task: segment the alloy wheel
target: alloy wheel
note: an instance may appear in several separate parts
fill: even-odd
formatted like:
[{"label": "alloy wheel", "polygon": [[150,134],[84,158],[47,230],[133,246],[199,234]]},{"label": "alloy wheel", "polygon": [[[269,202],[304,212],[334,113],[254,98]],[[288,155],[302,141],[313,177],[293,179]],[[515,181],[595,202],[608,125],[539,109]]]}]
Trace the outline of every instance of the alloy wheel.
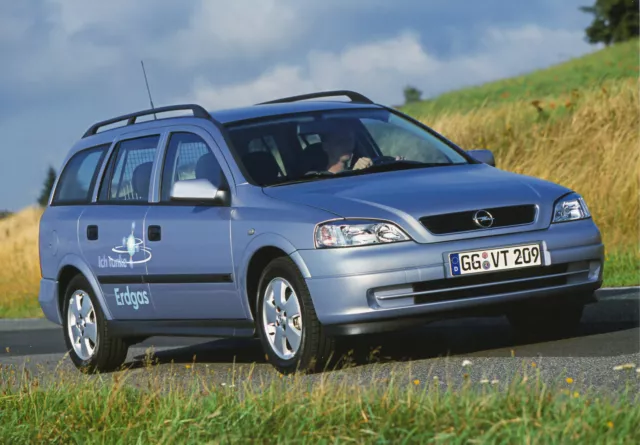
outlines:
[{"label": "alloy wheel", "polygon": [[272,349],[279,358],[286,360],[291,359],[299,350],[302,340],[303,327],[299,300],[292,286],[287,280],[278,277],[273,279],[266,288],[263,300],[263,324],[266,336]]},{"label": "alloy wheel", "polygon": [[95,310],[90,297],[84,290],[76,290],[70,297],[67,314],[68,335],[74,351],[81,360],[89,360],[93,355],[97,347],[97,323]]}]

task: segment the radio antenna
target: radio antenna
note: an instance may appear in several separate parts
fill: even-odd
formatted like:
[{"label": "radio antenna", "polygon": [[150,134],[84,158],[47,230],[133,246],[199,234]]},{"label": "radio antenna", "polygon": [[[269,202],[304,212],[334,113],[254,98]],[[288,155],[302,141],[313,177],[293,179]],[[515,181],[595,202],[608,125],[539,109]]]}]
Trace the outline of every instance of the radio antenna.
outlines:
[{"label": "radio antenna", "polygon": [[[145,81],[146,86],[150,102],[151,108],[151,109],[155,109],[152,99],[152,98],[147,78],[146,72],[143,61],[141,59],[141,64]],[[156,114],[154,112],[154,120],[158,119],[157,118]]]}]

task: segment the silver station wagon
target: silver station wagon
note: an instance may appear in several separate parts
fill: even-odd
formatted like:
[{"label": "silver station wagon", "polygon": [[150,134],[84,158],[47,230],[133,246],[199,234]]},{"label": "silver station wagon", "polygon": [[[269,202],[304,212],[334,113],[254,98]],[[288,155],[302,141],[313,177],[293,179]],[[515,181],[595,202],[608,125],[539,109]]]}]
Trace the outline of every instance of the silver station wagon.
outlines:
[{"label": "silver station wagon", "polygon": [[282,372],[316,370],[327,361],[342,336],[394,330],[439,319],[469,315],[506,315],[516,332],[575,327],[602,280],[604,250],[600,234],[582,197],[570,189],[539,179],[499,170],[489,150],[463,150],[430,128],[404,114],[353,91],[330,91],[285,98],[242,108],[211,112],[192,104],[163,107],[125,115],[92,125],[67,155],[40,224],[40,258],[42,275],[39,300],[46,318],[62,325],[73,364],[88,373],[118,369],[126,359],[128,347],[153,336],[259,337],[269,362]]}]

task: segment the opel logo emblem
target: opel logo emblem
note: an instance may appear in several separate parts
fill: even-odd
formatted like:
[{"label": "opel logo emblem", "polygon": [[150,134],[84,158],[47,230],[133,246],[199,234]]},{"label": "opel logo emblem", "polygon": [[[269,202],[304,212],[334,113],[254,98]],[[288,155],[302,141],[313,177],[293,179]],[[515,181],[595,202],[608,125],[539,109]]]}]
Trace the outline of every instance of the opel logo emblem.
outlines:
[{"label": "opel logo emblem", "polygon": [[492,215],[488,211],[484,210],[480,210],[475,213],[473,217],[473,221],[478,227],[483,228],[489,228],[494,224],[494,219]]}]

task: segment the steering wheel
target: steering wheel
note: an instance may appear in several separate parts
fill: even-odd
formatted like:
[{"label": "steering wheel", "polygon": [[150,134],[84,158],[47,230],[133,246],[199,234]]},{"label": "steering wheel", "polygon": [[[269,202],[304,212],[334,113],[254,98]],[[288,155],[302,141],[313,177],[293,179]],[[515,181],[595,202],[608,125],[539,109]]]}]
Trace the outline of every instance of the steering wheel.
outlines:
[{"label": "steering wheel", "polygon": [[397,158],[393,156],[389,156],[383,155],[376,157],[372,158],[373,165],[381,165],[389,163],[396,162]]},{"label": "steering wheel", "polygon": [[[390,156],[381,155],[376,157],[371,158],[373,164],[371,165],[381,165],[394,162],[397,161],[396,157]],[[349,169],[352,170],[355,165],[357,161],[360,157],[353,156],[349,164]]]}]

